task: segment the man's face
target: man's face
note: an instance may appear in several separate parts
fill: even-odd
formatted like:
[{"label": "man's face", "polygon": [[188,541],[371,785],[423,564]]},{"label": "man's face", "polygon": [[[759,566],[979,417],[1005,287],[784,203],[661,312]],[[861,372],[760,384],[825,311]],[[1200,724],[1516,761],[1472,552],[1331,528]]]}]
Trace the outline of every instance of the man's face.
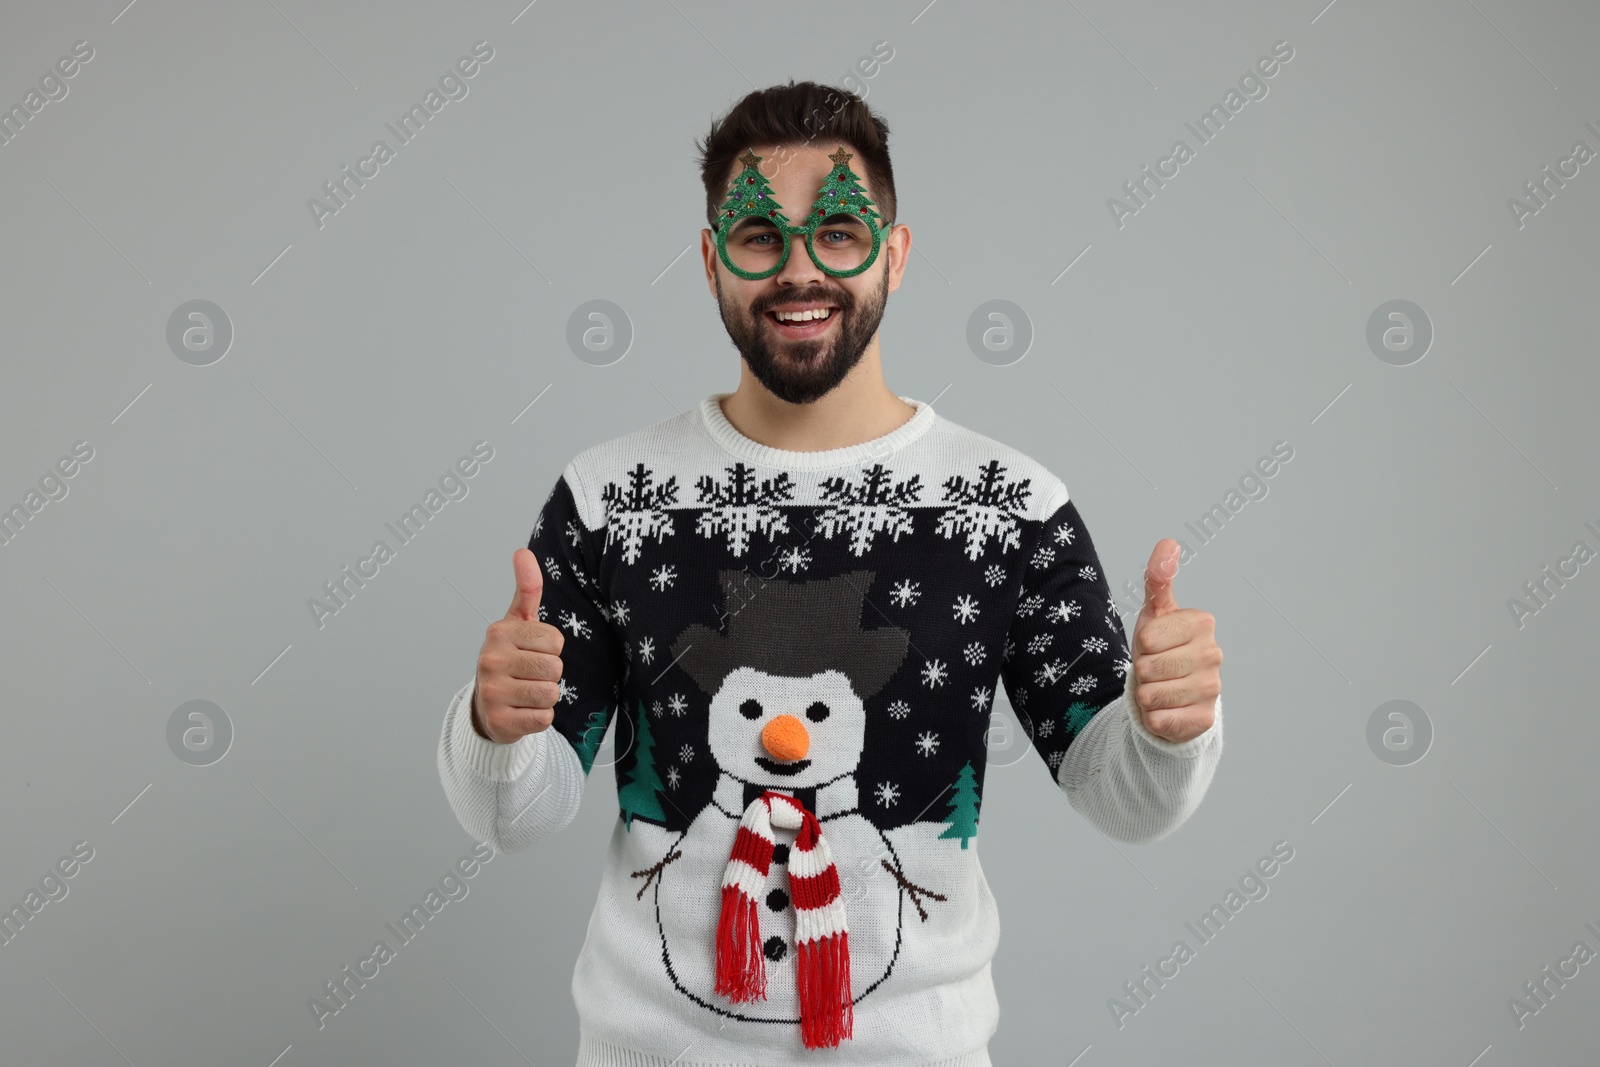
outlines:
[{"label": "man's face", "polygon": [[[771,277],[752,282],[728,271],[717,252],[714,231],[703,229],[703,251],[726,330],[754,376],[772,394],[792,404],[812,403],[834,389],[859,362],[878,331],[890,289],[897,288],[910,238],[905,227],[897,226],[883,238],[877,259],[862,274],[837,278],[819,269],[808,254],[803,235],[793,237],[786,265]],[[773,195],[791,220],[803,220],[834,165],[830,157],[839,143],[820,137],[809,145],[778,149],[773,146],[752,146],[762,160],[757,166],[770,183]],[[786,325],[778,320],[774,311],[832,308],[826,319]],[[851,168],[863,176],[862,190],[876,202],[876,194],[859,165]],[[741,164],[732,168],[723,187],[730,185]]]}]

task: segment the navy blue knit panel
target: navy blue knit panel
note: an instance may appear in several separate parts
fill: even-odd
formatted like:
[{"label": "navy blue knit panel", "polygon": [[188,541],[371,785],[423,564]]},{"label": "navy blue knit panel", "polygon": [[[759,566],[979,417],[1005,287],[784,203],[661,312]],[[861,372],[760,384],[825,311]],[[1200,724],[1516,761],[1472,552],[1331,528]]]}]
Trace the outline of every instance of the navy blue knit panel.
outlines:
[{"label": "navy blue knit panel", "polygon": [[1123,694],[1131,658],[1122,622],[1088,530],[1072,500],[1066,501],[1044,522],[1031,546],[1022,591],[1008,638],[1003,673],[1008,695],[1054,777],[1070,743],[1096,713]]},{"label": "navy blue knit panel", "polygon": [[537,557],[544,581],[538,619],[555,626],[563,633],[561,696],[556,705],[553,727],[572,744],[587,775],[606,728],[615,712],[624,665],[623,649],[610,620],[609,607],[599,593],[597,559],[593,535],[583,527],[567,478],[560,477],[544,503],[527,546]]}]

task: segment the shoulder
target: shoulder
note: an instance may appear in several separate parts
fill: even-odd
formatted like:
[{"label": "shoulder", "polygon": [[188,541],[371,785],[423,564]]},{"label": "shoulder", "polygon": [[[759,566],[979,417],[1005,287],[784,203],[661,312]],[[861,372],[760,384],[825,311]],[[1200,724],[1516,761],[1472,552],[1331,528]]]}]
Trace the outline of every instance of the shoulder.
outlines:
[{"label": "shoulder", "polygon": [[703,436],[698,430],[698,411],[691,407],[679,413],[583,449],[570,460],[563,472],[585,526],[593,529],[604,523],[606,495],[635,489],[656,496],[677,494],[677,481],[672,472],[682,467],[687,456],[704,448]]},{"label": "shoulder", "polygon": [[1069,500],[1068,487],[1049,467],[1022,450],[950,420],[940,415],[929,432],[928,455],[929,462],[939,473],[938,481],[945,484],[947,497],[969,486],[981,486],[988,490],[1012,490],[1022,503],[1026,519],[1043,522]]}]

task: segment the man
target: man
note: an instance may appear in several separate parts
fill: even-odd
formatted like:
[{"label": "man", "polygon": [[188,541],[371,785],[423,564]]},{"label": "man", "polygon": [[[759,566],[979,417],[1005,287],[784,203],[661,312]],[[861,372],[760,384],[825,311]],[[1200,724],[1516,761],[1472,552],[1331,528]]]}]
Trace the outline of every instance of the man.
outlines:
[{"label": "man", "polygon": [[1179,545],[1163,538],[1152,551],[1131,651],[1088,532],[1062,481],[1026,455],[938,416],[926,402],[894,395],[883,379],[878,331],[887,295],[903,280],[912,233],[897,222],[886,126],[859,98],[806,81],[750,94],[713,127],[702,151],[709,228],[701,232],[706,279],[742,361],[738,389],[706,397],[688,411],[578,453],[546,499],[527,547],[513,553],[517,590],[506,616],[489,627],[473,678],[450,703],[440,740],[438,770],[462,826],[506,852],[519,851],[574,819],[602,737],[614,719],[618,812],[597,902],[573,978],[582,1065],[809,1064],[832,1052],[852,1062],[984,1066],[999,1014],[990,972],[1000,924],[976,851],[990,709],[1003,683],[1044,767],[1075,809],[1116,840],[1153,842],[1180,826],[1204,796],[1221,753],[1219,652],[1211,614],[1177,606],[1172,590]]}]

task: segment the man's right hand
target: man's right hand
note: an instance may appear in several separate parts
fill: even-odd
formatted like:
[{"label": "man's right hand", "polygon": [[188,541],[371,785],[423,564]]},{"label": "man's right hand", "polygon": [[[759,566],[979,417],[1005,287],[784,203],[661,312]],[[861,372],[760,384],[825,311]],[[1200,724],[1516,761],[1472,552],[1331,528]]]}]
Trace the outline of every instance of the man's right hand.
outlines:
[{"label": "man's right hand", "polygon": [[524,546],[512,554],[517,590],[505,616],[489,625],[477,663],[472,713],[475,732],[493,742],[508,745],[531,733],[541,732],[550,726],[561,691],[557,683],[562,673],[561,653],[565,636],[554,626],[537,619],[543,579],[535,554]]}]

